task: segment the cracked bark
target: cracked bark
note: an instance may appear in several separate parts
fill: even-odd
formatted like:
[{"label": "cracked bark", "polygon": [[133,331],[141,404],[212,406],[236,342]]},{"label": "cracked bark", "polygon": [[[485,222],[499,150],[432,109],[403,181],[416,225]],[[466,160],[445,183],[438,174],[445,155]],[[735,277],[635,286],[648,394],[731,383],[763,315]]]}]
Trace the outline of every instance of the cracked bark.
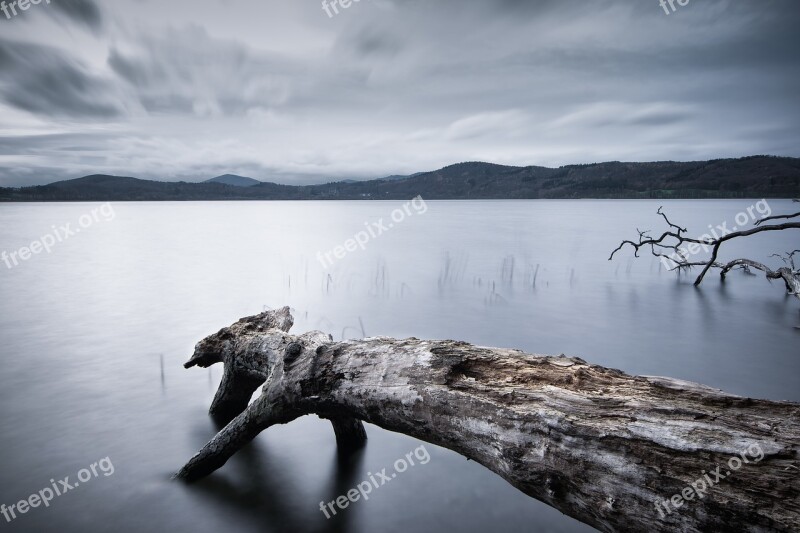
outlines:
[{"label": "cracked bark", "polygon": [[[515,350],[473,346],[462,342],[380,338],[338,342],[319,332],[290,336],[291,317],[287,308],[243,319],[200,342],[188,366],[225,362],[227,372],[259,373],[266,379],[261,396],[248,406],[175,475],[192,482],[209,474],[263,430],[310,413],[332,420],[340,446],[363,445],[363,421],[448,448],[485,466],[528,495],[602,531],[796,531],[800,526],[800,489],[796,472],[800,442],[800,405],[738,397],[696,384],[668,378],[633,376],[577,359],[528,354]],[[742,465],[700,499],[696,498],[661,516],[655,505],[679,493],[706,473],[755,447],[763,452],[763,460]],[[227,413],[241,405],[241,394],[232,390],[237,379],[224,380],[215,400],[216,409]]]}]

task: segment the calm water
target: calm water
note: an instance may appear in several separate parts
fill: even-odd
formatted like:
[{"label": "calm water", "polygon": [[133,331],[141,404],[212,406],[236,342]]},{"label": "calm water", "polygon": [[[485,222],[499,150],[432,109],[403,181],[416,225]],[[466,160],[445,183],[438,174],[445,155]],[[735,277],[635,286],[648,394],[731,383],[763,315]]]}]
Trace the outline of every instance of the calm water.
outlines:
[{"label": "calm water", "polygon": [[[660,203],[695,236],[734,217],[755,202],[743,201],[534,201],[428,202],[426,214],[416,213],[324,271],[317,258],[382,217],[387,220],[401,202],[259,203],[117,203],[113,220],[100,219],[62,243],[10,270],[0,263],[0,503],[10,505],[62,479],[108,456],[115,467],[112,476],[101,475],[8,523],[0,515],[0,529],[10,531],[166,531],[175,532],[366,531],[571,532],[591,529],[525,496],[482,467],[451,452],[429,445],[430,463],[412,468],[328,522],[319,510],[320,500],[330,501],[421,444],[417,441],[369,426],[370,445],[351,465],[336,464],[333,432],[327,423],[311,417],[267,431],[210,479],[189,488],[168,479],[217,430],[206,414],[222,369],[185,371],[181,366],[198,340],[245,315],[288,304],[296,310],[295,332],[319,328],[339,339],[375,335],[451,338],[542,353],[574,355],[634,374],[665,375],[696,381],[748,396],[800,402],[799,302],[784,297],[782,284],[735,272],[724,287],[714,274],[700,290],[666,272],[648,255],[633,261],[629,251],[608,263],[606,259],[621,238],[634,237],[636,227],[662,230],[655,212]],[[0,205],[0,250],[14,251],[97,208],[98,204]],[[799,234],[786,232],[755,238],[726,248],[725,258],[741,254],[756,259],[800,246]],[[791,210],[790,202],[772,201],[774,212]]]}]

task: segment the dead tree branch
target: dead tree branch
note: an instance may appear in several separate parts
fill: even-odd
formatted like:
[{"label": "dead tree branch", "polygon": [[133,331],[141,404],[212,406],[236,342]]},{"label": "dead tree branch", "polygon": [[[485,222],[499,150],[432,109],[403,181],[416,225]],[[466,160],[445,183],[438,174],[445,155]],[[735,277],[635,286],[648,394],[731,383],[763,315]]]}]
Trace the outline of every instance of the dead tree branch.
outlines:
[{"label": "dead tree branch", "polygon": [[[785,267],[773,271],[762,263],[747,259],[738,259],[725,263],[717,262],[721,246],[732,239],[746,237],[762,233],[792,229],[800,229],[800,222],[787,222],[779,224],[761,225],[764,221],[780,219],[792,219],[800,217],[800,212],[789,215],[779,215],[767,217],[756,223],[756,227],[739,231],[732,231],[727,228],[727,222],[717,227],[723,234],[717,235],[716,230],[712,230],[713,235],[707,233],[699,238],[691,238],[686,235],[687,229],[672,223],[660,207],[657,212],[667,223],[670,228],[657,238],[650,237],[650,232],[637,230],[639,236],[637,241],[625,240],[611,253],[610,260],[627,245],[633,247],[635,257],[639,257],[639,251],[643,248],[649,248],[652,254],[660,259],[663,265],[669,270],[689,270],[694,267],[702,267],[701,271],[693,285],[699,286],[711,268],[719,268],[723,279],[732,268],[739,267],[756,268],[766,273],[767,279],[784,279],[788,293],[799,296],[800,280],[796,269]],[[706,260],[690,261],[689,257],[702,251],[710,254]],[[666,255],[666,251],[671,251],[671,255]]]},{"label": "dead tree branch", "polygon": [[755,222],[754,225],[758,226],[765,222],[773,220],[786,219],[790,219],[800,217],[800,212],[792,214],[786,215],[778,215],[766,217]]}]

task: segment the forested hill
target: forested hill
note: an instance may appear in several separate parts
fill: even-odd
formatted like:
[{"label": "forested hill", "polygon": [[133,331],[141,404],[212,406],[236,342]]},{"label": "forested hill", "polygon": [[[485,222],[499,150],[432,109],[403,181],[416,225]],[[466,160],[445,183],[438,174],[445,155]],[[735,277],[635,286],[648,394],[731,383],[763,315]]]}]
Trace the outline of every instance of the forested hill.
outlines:
[{"label": "forested hill", "polygon": [[199,183],[150,181],[127,177],[96,175],[40,186],[21,188],[0,188],[0,201],[143,201],[190,200],[324,200],[347,199],[407,199],[419,195],[426,199],[464,199],[693,198],[800,197],[800,158],[753,156],[737,159],[726,159],[698,162],[604,163],[566,166],[558,168],[505,166],[479,162],[460,163],[430,172],[365,181],[342,181],[320,185],[296,186],[257,182],[246,187],[212,181]]}]

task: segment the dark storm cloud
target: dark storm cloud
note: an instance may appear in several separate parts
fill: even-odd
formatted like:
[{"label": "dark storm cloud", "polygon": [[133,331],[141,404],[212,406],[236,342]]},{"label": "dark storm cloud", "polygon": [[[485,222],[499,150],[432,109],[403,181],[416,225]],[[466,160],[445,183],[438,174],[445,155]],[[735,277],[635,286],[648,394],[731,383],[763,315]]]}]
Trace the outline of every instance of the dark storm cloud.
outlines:
[{"label": "dark storm cloud", "polygon": [[103,21],[102,13],[98,4],[93,0],[54,0],[51,5],[54,12],[62,15],[78,23],[86,26],[93,30],[97,30],[101,28]]},{"label": "dark storm cloud", "polygon": [[105,118],[117,116],[122,112],[119,105],[108,97],[112,87],[109,83],[90,73],[84,66],[56,48],[19,41],[13,41],[0,37],[0,99],[12,106],[32,113],[49,117],[76,117]]}]

